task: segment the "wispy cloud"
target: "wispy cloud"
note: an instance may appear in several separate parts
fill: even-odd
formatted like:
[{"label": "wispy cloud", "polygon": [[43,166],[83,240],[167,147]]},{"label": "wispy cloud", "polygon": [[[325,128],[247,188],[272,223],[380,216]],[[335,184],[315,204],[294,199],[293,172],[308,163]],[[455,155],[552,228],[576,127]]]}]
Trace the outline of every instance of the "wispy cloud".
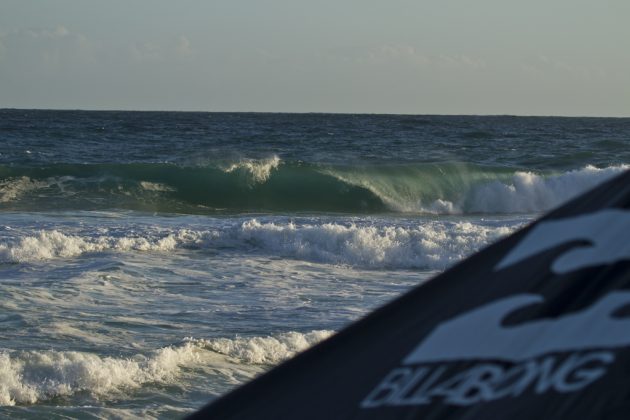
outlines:
[{"label": "wispy cloud", "polygon": [[129,46],[130,54],[138,61],[159,61],[164,59],[164,55],[162,47],[154,43],[150,42],[145,42],[143,43],[134,43]]},{"label": "wispy cloud", "polygon": [[26,62],[31,64],[52,65],[57,66],[80,59],[87,59],[91,57],[92,51],[92,46],[87,37],[80,33],[74,32],[63,25],[59,25],[53,28],[30,29],[16,30],[0,35],[0,56],[4,62]]},{"label": "wispy cloud", "polygon": [[191,45],[191,43],[189,39],[185,36],[181,34],[178,38],[177,42],[176,51],[179,55],[185,56],[189,56],[195,53]]},{"label": "wispy cloud", "polygon": [[609,73],[604,67],[596,65],[585,65],[581,63],[577,63],[546,55],[539,55],[532,58],[526,59],[521,63],[520,68],[523,73],[532,76],[554,76],[568,77],[572,79],[585,81],[595,79],[605,79]]},{"label": "wispy cloud", "polygon": [[164,42],[151,41],[145,42],[136,42],[129,45],[129,50],[133,58],[138,61],[171,61],[179,58],[192,56],[195,52],[188,37],[182,35]]},{"label": "wispy cloud", "polygon": [[462,69],[481,69],[486,67],[486,62],[483,58],[462,54],[431,54],[423,52],[413,45],[397,44],[386,44],[382,45],[369,47],[348,47],[331,50],[328,55],[331,59],[364,64],[394,64],[410,66],[421,68]]},{"label": "wispy cloud", "polygon": [[3,37],[1,33],[0,36],[0,60],[1,62],[2,58],[6,51],[6,48],[3,43]]}]

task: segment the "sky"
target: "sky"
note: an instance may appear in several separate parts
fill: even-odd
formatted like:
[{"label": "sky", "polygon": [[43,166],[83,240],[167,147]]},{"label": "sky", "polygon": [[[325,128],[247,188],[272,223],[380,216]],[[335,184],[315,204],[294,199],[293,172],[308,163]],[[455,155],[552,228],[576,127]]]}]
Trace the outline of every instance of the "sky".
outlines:
[{"label": "sky", "polygon": [[592,116],[630,116],[630,0],[308,0],[0,0],[0,108],[92,109],[444,114],[494,114]]}]

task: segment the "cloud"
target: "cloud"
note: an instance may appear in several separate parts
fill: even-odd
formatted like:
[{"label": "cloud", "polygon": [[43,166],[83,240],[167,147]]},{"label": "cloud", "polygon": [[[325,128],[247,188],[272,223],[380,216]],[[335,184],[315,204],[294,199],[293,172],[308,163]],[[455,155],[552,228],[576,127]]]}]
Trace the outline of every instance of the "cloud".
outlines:
[{"label": "cloud", "polygon": [[160,61],[164,59],[162,47],[154,43],[150,42],[140,43],[134,43],[129,47],[132,57],[138,61]]},{"label": "cloud", "polygon": [[133,58],[138,61],[160,61],[158,62],[173,61],[185,57],[193,56],[195,52],[189,39],[183,35],[178,36],[178,37],[161,42],[157,42],[153,41],[141,43],[134,43],[129,46],[129,50]]},{"label": "cloud", "polygon": [[191,44],[189,40],[186,36],[182,35],[178,36],[178,40],[176,48],[176,52],[182,56],[186,56],[190,55],[194,53],[194,51],[191,46]]},{"label": "cloud", "polygon": [[87,37],[79,33],[73,32],[63,25],[52,28],[15,30],[0,36],[0,55],[4,63],[31,66],[61,66],[91,57],[92,47]]},{"label": "cloud", "polygon": [[[41,36],[49,38],[60,38],[64,37],[73,36],[72,35],[68,29],[64,26],[63,25],[59,25],[53,30],[43,30],[38,33],[35,33],[36,36]],[[80,34],[79,37],[81,37]]]},{"label": "cloud", "polygon": [[431,62],[435,65],[439,67],[450,68],[459,68],[472,69],[476,70],[486,68],[486,63],[484,59],[471,57],[467,55],[442,55],[432,59]]},{"label": "cloud", "polygon": [[535,57],[523,60],[520,66],[521,71],[527,75],[539,77],[544,75],[551,76],[555,75],[560,77],[583,81],[597,79],[605,79],[609,73],[603,67],[596,65],[585,65],[573,62],[569,62],[558,58],[545,55],[539,55]]},{"label": "cloud", "polygon": [[36,40],[43,43],[49,41],[60,42],[67,42],[74,43],[78,45],[84,45],[88,43],[87,38],[83,35],[79,33],[73,32],[63,25],[59,25],[55,28],[33,29],[14,31],[10,33],[15,39],[24,41],[25,39]]},{"label": "cloud", "polygon": [[430,61],[428,57],[418,52],[415,47],[407,45],[383,45],[369,50],[369,59],[373,61],[391,60],[404,61],[409,61],[419,65],[427,65]]},{"label": "cloud", "polygon": [[417,65],[426,65],[429,61],[428,57],[418,52],[414,46],[406,45],[387,45],[367,47],[345,47],[330,49],[327,53],[328,58],[336,61],[353,62],[364,64],[376,64],[401,61],[406,62],[413,63]]},{"label": "cloud", "polygon": [[454,69],[482,69],[486,67],[486,61],[481,58],[467,55],[439,54],[427,54],[420,51],[414,46],[402,44],[386,44],[383,45],[365,48],[360,47],[335,49],[329,52],[329,57],[335,60],[365,64],[372,64],[376,65],[389,64],[394,64],[410,66],[421,68]]}]

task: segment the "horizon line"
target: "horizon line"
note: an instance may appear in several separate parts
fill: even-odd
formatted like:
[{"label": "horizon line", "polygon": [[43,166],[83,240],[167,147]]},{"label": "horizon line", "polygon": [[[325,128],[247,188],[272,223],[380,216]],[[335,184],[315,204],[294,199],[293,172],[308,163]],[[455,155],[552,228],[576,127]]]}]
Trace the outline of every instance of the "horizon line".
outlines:
[{"label": "horizon line", "polygon": [[118,109],[114,108],[108,109],[82,108],[58,108],[0,107],[0,111],[65,111],[70,112],[74,111],[85,112],[129,112],[148,113],[152,112],[157,113],[180,113],[247,114],[277,114],[316,115],[356,115],[389,116],[413,116],[444,117],[507,117],[530,118],[597,118],[626,119],[630,118],[630,115],[625,116],[613,115],[609,116],[599,115],[577,115],[555,114],[544,115],[540,114],[513,114],[509,113],[501,114],[488,113],[472,114],[450,113],[406,113],[384,112],[350,112],[346,111],[338,112],[316,111],[245,111],[241,110],[237,111],[229,110],[216,111],[212,110],[186,110],[152,109]]}]

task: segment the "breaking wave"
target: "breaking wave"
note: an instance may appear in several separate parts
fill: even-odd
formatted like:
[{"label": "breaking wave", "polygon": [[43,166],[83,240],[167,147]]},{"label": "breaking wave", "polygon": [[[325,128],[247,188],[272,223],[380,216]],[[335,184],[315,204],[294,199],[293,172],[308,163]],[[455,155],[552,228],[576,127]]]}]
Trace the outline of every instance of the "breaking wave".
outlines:
[{"label": "breaking wave", "polygon": [[262,183],[268,180],[273,170],[277,169],[281,161],[277,155],[270,158],[258,160],[249,159],[245,159],[238,162],[230,164],[223,169],[225,173],[231,173],[241,171],[249,175],[254,183]]},{"label": "breaking wave", "polygon": [[620,173],[630,168],[629,164],[600,169],[593,166],[587,166],[583,169],[570,171],[560,174],[546,177],[532,172],[517,172],[507,181],[496,180],[475,186],[464,200],[463,207],[467,212],[486,213],[490,212],[513,213],[539,212],[554,208]]},{"label": "breaking wave", "polygon": [[255,219],[243,223],[239,236],[263,249],[285,256],[313,261],[337,264],[344,264],[368,268],[424,268],[442,270],[499,238],[512,232],[515,227],[478,225],[470,222],[425,222],[414,227],[341,225],[337,223],[331,223],[320,225],[305,225],[261,223]]},{"label": "breaking wave", "polygon": [[503,169],[491,169],[458,164],[446,165],[437,165],[403,166],[386,168],[386,175],[373,177],[368,170],[328,170],[331,175],[351,185],[359,186],[371,192],[391,209],[400,212],[414,212],[440,214],[496,213],[522,213],[541,212],[553,208],[608,179],[630,168],[630,164],[600,168],[589,165],[583,168],[562,173],[545,174],[528,171],[519,171],[513,172]]},{"label": "breaking wave", "polygon": [[64,233],[57,230],[46,230],[22,236],[0,243],[0,263],[22,263],[59,258],[71,258],[94,252],[128,252],[132,251],[165,252],[181,249],[246,249],[261,253],[316,262],[338,264],[369,268],[416,268],[443,269],[512,231],[519,226],[520,222],[486,224],[463,221],[419,221],[405,226],[346,223],[322,223],[262,222],[256,219],[249,219],[242,222],[207,230],[177,229],[165,232],[137,232],[132,236],[100,235],[94,232],[75,234]]},{"label": "breaking wave", "polygon": [[22,175],[21,177],[11,178],[0,180],[0,203],[7,203],[18,200],[22,196],[28,192],[37,190],[48,186],[48,183],[40,181],[32,180],[28,177]]},{"label": "breaking wave", "polygon": [[208,340],[203,339],[201,340],[190,339],[191,342],[206,349],[225,355],[238,360],[243,363],[254,364],[274,365],[290,358],[294,355],[327,338],[334,333],[333,331],[325,330],[316,330],[305,334],[297,332],[290,332],[278,334],[274,336],[230,339],[226,338],[220,338]]},{"label": "breaking wave", "polygon": [[111,251],[168,251],[176,248],[177,242],[172,234],[161,238],[127,237],[118,238],[109,236],[83,237],[65,234],[56,230],[40,231],[36,235],[23,237],[14,243],[0,243],[0,262],[13,263],[27,262],[57,258],[69,258],[79,256],[85,253]]},{"label": "breaking wave", "polygon": [[77,165],[63,164],[40,168],[14,167],[0,167],[0,209],[23,211],[124,209],[153,212],[199,214],[222,212],[297,212],[384,213],[388,212],[448,214],[493,213],[526,213],[546,211],[627,169],[629,164],[600,168],[589,166],[564,172],[535,172],[457,163],[427,164],[330,166],[293,162],[283,162],[275,156],[267,159],[184,167],[171,164],[105,164]]},{"label": "breaking wave", "polygon": [[240,338],[188,339],[179,345],[162,348],[148,355],[136,354],[129,357],[119,357],[103,356],[92,353],[71,351],[0,351],[0,406],[10,406],[18,404],[31,404],[44,400],[85,392],[96,398],[108,398],[122,392],[153,384],[173,384],[179,381],[183,368],[202,369],[221,362],[208,353],[220,354],[230,358],[232,363],[273,365],[289,358],[331,335],[333,331],[313,331],[308,333],[290,332],[264,337]]}]

